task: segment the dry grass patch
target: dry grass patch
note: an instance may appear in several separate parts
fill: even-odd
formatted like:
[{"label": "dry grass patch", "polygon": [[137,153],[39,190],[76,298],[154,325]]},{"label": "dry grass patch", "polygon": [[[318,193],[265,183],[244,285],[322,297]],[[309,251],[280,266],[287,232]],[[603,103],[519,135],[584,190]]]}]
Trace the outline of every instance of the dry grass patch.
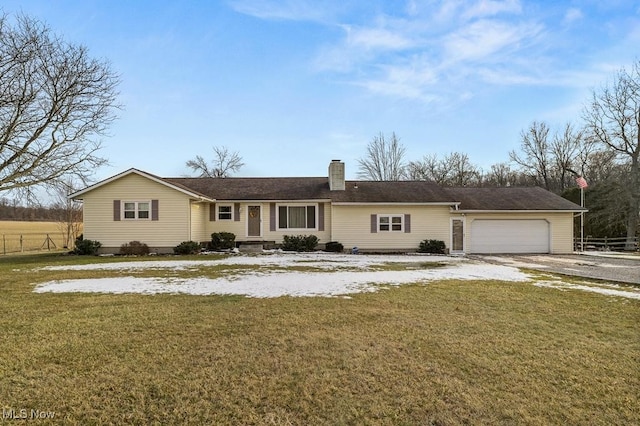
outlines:
[{"label": "dry grass patch", "polygon": [[[0,330],[7,343],[0,354],[0,400],[5,408],[56,411],[56,420],[74,424],[112,423],[117,424],[491,424],[640,424],[638,363],[640,359],[640,302],[580,292],[565,293],[528,284],[487,281],[444,281],[423,285],[408,285],[377,293],[356,294],[351,298],[297,298],[253,299],[241,297],[161,295],[31,294],[32,283],[65,271],[25,271],[43,261],[34,257],[14,263],[1,261]],[[85,262],[81,259],[47,257],[47,262]],[[106,271],[73,271],[98,277]]]},{"label": "dry grass patch", "polygon": [[[33,221],[0,221],[0,255],[49,250],[64,250],[65,238],[63,231],[66,227],[62,224],[57,222]],[[51,239],[47,242],[47,236]]]}]

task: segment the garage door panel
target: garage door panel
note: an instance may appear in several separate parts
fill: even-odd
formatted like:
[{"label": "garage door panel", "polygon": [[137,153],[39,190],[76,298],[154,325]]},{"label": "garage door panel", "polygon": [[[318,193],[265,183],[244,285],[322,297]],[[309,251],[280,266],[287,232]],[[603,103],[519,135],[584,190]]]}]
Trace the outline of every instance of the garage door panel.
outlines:
[{"label": "garage door panel", "polygon": [[549,237],[550,239],[549,224],[546,220],[529,219],[525,220],[499,220],[480,219],[472,221],[471,230],[470,253],[548,253],[550,250]]}]

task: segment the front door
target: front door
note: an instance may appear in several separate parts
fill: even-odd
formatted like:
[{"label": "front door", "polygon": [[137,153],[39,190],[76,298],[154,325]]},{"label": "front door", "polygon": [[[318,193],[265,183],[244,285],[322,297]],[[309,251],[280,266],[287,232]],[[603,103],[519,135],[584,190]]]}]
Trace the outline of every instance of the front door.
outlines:
[{"label": "front door", "polygon": [[261,205],[248,205],[247,224],[247,237],[261,237]]},{"label": "front door", "polygon": [[464,219],[451,219],[451,252],[464,252]]}]

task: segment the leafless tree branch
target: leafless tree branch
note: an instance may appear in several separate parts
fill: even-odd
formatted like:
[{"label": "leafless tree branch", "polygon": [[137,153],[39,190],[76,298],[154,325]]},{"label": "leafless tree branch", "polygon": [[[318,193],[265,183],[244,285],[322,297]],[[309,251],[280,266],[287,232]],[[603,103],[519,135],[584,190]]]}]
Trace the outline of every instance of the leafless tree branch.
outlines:
[{"label": "leafless tree branch", "polygon": [[640,61],[636,61],[629,72],[622,68],[616,75],[613,82],[592,93],[591,101],[583,114],[589,136],[595,141],[605,147],[617,157],[629,165],[631,192],[628,203],[627,238],[627,249],[633,248],[632,240],[639,231],[638,227],[640,220]]},{"label": "leafless tree branch", "polygon": [[36,185],[55,186],[71,177],[86,182],[96,168],[106,163],[105,159],[97,156],[101,146],[95,137],[103,136],[115,118],[115,110],[119,108],[116,101],[119,78],[106,62],[90,58],[86,47],[65,43],[41,22],[23,15],[17,16],[12,22],[8,15],[0,16],[0,191],[26,190]]},{"label": "leafless tree branch", "polygon": [[214,146],[213,149],[214,153],[214,157],[211,162],[207,162],[202,156],[197,155],[195,159],[187,161],[186,165],[201,177],[205,177],[222,178],[229,177],[243,167],[244,164],[238,152],[231,152],[227,147],[221,146],[222,147]]},{"label": "leafless tree branch", "polygon": [[400,142],[399,139],[394,132],[388,140],[381,131],[379,135],[375,136],[368,145],[366,155],[358,160],[359,167],[358,176],[363,179],[378,181],[395,181],[404,179],[406,171],[406,167],[404,160],[406,149]]}]

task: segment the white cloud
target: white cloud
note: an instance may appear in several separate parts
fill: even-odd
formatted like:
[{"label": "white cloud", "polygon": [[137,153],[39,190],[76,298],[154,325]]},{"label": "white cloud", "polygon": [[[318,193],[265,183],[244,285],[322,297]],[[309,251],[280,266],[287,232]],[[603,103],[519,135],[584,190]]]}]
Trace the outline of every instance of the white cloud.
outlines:
[{"label": "white cloud", "polygon": [[229,4],[235,11],[261,19],[280,20],[295,20],[322,21],[327,18],[327,11],[331,9],[323,2],[319,2],[306,0],[229,0]]},{"label": "white cloud", "polygon": [[536,25],[528,24],[511,24],[494,20],[481,20],[445,37],[444,46],[447,58],[454,61],[475,60],[483,60],[501,51],[509,50],[511,51],[519,49],[537,35],[542,29]]},{"label": "white cloud", "polygon": [[579,20],[583,18],[583,14],[581,10],[577,8],[570,8],[565,13],[563,21],[565,25],[567,25]]},{"label": "white cloud", "polygon": [[326,46],[320,49],[314,61],[314,69],[321,71],[332,71],[345,73],[353,70],[355,65],[375,62],[378,54],[382,52],[392,52],[401,51],[415,47],[419,43],[403,32],[396,31],[382,27],[373,27],[367,28],[348,25],[341,25],[346,37],[337,45]]},{"label": "white cloud", "polygon": [[543,81],[535,76],[531,75],[526,75],[522,73],[516,72],[515,73],[509,70],[499,69],[482,68],[477,70],[477,73],[484,82],[496,85],[535,85],[543,83]]},{"label": "white cloud", "polygon": [[471,19],[488,17],[497,15],[503,13],[513,13],[518,14],[522,12],[522,8],[519,0],[508,0],[504,1],[488,0],[480,0],[467,9],[462,13],[462,17],[466,19]]},{"label": "white cloud", "polygon": [[396,65],[383,67],[383,75],[376,79],[373,78],[364,80],[358,83],[360,85],[375,93],[396,97],[410,99],[416,99],[428,102],[434,102],[438,97],[429,88],[433,87],[438,81],[438,73],[435,68],[427,64],[415,60],[414,63],[406,65]]},{"label": "white cloud", "polygon": [[414,42],[404,35],[384,28],[357,28],[349,26],[344,26],[347,33],[347,44],[356,48],[391,50],[400,50],[413,46]]},{"label": "white cloud", "polygon": [[[522,21],[522,6],[519,0],[480,0],[472,3],[460,0],[427,1],[411,0],[406,4],[406,8],[392,16],[380,13],[359,24],[343,23],[344,36],[336,43],[324,45],[313,62],[317,71],[343,73],[349,83],[365,88],[372,93],[392,97],[450,104],[473,97],[473,83],[480,81],[501,83],[498,73],[508,70],[510,84],[529,84],[537,79],[524,66],[518,65],[519,57],[537,44],[544,28],[532,19]],[[477,72],[478,68],[487,70],[484,76]]]},{"label": "white cloud", "polygon": [[[308,19],[342,31],[336,37],[318,48],[313,63],[314,71],[341,74],[340,81],[364,88],[369,92],[385,96],[451,105],[474,96],[478,85],[515,86],[537,86],[576,87],[588,78],[588,67],[576,68],[567,63],[560,50],[569,45],[566,33],[556,32],[533,7],[528,7],[520,0],[407,0],[402,7],[386,8],[383,1],[366,7],[356,6],[350,2],[339,3],[335,0],[320,2],[308,0],[229,0],[236,10],[266,19]],[[585,11],[575,6],[557,11],[556,19],[563,20],[565,25],[583,19]]]},{"label": "white cloud", "polygon": [[482,18],[492,17],[501,14],[522,14],[522,6],[519,0],[506,0],[502,1],[494,0],[479,0],[475,2],[460,0],[444,0],[439,2],[439,6],[436,10],[432,10],[432,2],[430,2],[425,9],[425,14],[431,15],[434,21],[440,23],[445,22],[449,23],[454,22],[467,21]]}]

